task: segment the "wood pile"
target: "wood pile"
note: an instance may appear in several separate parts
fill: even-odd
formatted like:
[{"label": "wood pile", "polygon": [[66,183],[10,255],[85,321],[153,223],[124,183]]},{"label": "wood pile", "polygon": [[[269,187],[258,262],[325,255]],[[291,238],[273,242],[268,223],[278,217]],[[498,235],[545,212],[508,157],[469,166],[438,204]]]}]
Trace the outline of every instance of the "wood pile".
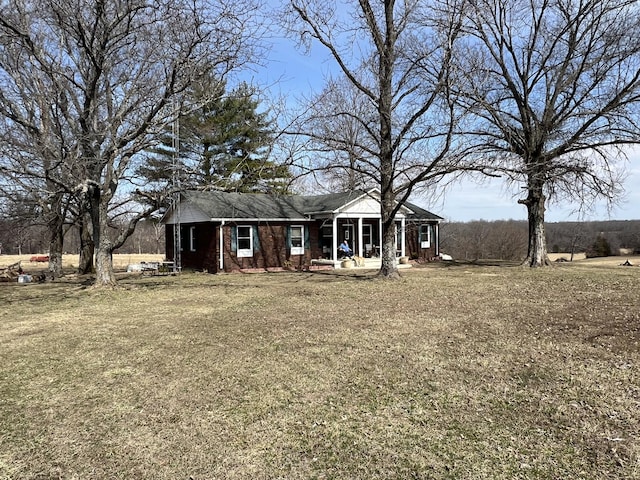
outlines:
[{"label": "wood pile", "polygon": [[13,264],[6,267],[0,267],[0,282],[15,282],[20,274],[22,274],[22,270],[20,266],[21,261]]}]

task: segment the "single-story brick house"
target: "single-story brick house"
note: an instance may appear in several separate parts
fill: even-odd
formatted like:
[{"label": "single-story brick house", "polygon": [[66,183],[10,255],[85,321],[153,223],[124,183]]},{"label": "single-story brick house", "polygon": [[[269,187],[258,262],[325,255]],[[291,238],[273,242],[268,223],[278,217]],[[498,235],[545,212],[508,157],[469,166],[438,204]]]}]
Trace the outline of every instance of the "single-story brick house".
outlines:
[{"label": "single-story brick house", "polygon": [[[174,244],[180,244],[181,268],[205,270],[211,273],[289,267],[309,267],[313,260],[338,260],[337,246],[346,238],[357,256],[374,257],[379,255],[381,240],[380,194],[377,189],[309,196],[283,196],[247,193],[232,193],[217,191],[183,191],[177,205],[165,214],[167,259],[174,258]],[[408,202],[399,211],[396,217],[397,234],[397,255],[428,260],[439,255],[439,223],[442,218]]]}]

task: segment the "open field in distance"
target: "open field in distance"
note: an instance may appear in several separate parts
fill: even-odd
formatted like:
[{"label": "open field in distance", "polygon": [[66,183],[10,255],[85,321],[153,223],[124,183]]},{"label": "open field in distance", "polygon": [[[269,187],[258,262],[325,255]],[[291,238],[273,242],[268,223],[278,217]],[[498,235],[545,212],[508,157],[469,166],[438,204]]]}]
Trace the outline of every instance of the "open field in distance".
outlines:
[{"label": "open field in distance", "polygon": [[[143,261],[148,262],[156,262],[164,260],[165,254],[115,254],[113,257],[114,268],[120,270],[125,270],[127,265]],[[0,268],[13,264],[20,261],[22,268],[26,271],[36,271],[46,269],[48,264],[32,262],[30,260],[34,255],[28,254],[23,255],[0,255]],[[63,268],[66,270],[71,270],[78,267],[78,254],[65,254],[63,257]]]},{"label": "open field in distance", "polygon": [[[548,256],[551,261],[555,261],[560,258],[564,258],[564,259],[568,260],[572,257],[570,253],[549,253]],[[573,261],[577,261],[586,259],[586,256],[584,252],[580,252],[578,253],[574,253]]]},{"label": "open field in distance", "polygon": [[157,276],[123,276],[118,289],[93,289],[76,276],[45,284],[0,284],[0,479],[411,479],[639,479],[640,470],[640,267],[618,267],[625,259],[617,256],[615,262],[597,263],[588,260],[541,269],[436,263],[402,271],[402,279],[394,283],[371,278],[372,272],[347,271],[304,273]]}]

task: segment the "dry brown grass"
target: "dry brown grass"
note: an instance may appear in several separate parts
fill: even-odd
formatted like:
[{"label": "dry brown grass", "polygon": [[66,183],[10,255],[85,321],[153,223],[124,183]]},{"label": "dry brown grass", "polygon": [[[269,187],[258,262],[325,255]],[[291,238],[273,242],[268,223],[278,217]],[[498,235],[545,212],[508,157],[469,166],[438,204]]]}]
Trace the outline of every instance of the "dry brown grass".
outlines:
[{"label": "dry brown grass", "polygon": [[[113,261],[115,270],[122,270],[126,269],[127,265],[143,261],[148,262],[158,262],[164,259],[164,254],[113,254]],[[43,263],[31,262],[30,259],[35,255],[27,254],[25,255],[0,255],[0,268],[13,264],[20,261],[23,269],[28,272],[33,271],[45,270],[47,267],[47,263]],[[65,254],[63,257],[63,268],[66,270],[72,270],[78,266],[78,255],[74,254]]]},{"label": "dry brown grass", "polygon": [[[551,261],[555,261],[562,258],[563,259],[567,260],[571,259],[571,253],[549,253],[548,256]],[[586,259],[586,254],[582,252],[583,253],[574,253],[573,260],[573,261],[577,261]]]},{"label": "dry brown grass", "polygon": [[640,267],[594,266],[579,262],[547,269],[436,265],[404,271],[400,282],[376,281],[361,273],[226,275],[187,274],[177,277],[128,277],[117,290],[99,291],[69,280],[45,285],[0,285],[3,310],[0,326],[0,479],[244,479],[249,478],[422,479],[627,479],[640,478]]}]

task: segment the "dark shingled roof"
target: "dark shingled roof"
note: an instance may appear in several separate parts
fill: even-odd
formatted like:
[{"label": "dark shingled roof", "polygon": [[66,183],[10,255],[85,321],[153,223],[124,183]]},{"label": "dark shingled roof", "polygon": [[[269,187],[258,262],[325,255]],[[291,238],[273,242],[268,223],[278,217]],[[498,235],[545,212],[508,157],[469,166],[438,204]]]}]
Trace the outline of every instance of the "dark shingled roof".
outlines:
[{"label": "dark shingled roof", "polygon": [[296,208],[296,198],[291,196],[276,196],[264,194],[241,193],[214,191],[187,191],[182,194],[185,199],[211,218],[226,219],[241,218],[252,219],[256,218],[273,219],[301,219],[305,216]]},{"label": "dark shingled roof", "polygon": [[[183,192],[183,198],[211,218],[222,219],[278,219],[301,220],[312,214],[324,212],[332,212],[369,193],[361,190],[311,196],[281,196],[253,193],[240,193],[216,191],[190,191]],[[420,219],[441,220],[442,218],[415,205],[407,203],[405,205],[415,213],[407,217],[414,220]]]},{"label": "dark shingled roof", "polygon": [[367,192],[360,190],[354,190],[354,191],[334,193],[314,196],[302,196],[298,197],[301,201],[305,212],[308,213],[333,212],[355,200],[367,194]]},{"label": "dark shingled roof", "polygon": [[443,220],[443,218],[424,209],[414,204],[409,202],[405,202],[405,206],[414,212],[413,214],[407,215],[407,219],[412,220]]}]

